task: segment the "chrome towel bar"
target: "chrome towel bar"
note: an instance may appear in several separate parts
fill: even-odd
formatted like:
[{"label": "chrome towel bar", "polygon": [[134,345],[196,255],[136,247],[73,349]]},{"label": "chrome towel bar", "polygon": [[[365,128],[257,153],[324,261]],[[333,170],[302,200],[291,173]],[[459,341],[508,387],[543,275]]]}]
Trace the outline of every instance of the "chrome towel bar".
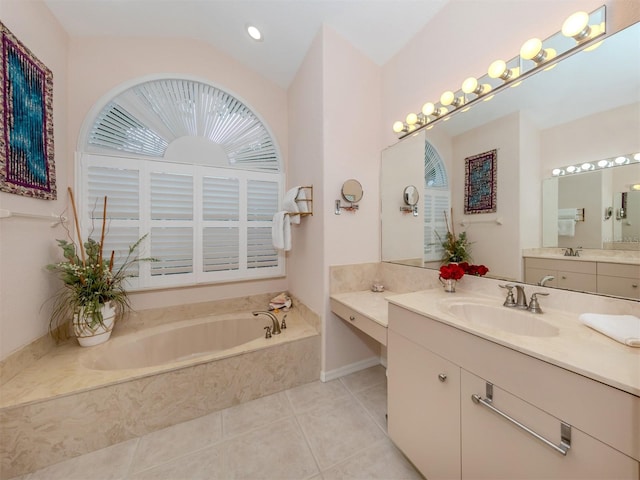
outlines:
[{"label": "chrome towel bar", "polygon": [[486,407],[531,435],[556,451],[564,456],[566,456],[571,446],[571,425],[561,421],[561,440],[560,445],[556,445],[551,441],[545,438],[509,415],[496,408],[492,404],[492,395],[493,385],[487,382],[487,395],[490,398],[484,399],[479,395],[475,394],[470,395],[473,402],[482,406]]}]

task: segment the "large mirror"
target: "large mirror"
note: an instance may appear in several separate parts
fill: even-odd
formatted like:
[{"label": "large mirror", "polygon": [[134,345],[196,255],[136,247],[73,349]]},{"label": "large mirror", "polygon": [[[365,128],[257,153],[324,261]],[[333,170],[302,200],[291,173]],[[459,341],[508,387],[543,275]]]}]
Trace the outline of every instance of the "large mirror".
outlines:
[{"label": "large mirror", "polygon": [[[401,140],[383,151],[381,174],[382,224],[382,261],[434,268],[440,265],[437,253],[439,239],[446,230],[444,212],[449,212],[448,227],[457,233],[465,231],[470,241],[473,263],[488,265],[492,277],[516,281],[524,280],[523,250],[545,247],[628,250],[631,263],[637,263],[639,217],[616,220],[624,198],[628,211],[637,202],[633,185],[640,184],[640,161],[632,155],[640,151],[640,37],[640,23],[606,38],[596,49],[579,52],[562,60],[554,68],[539,71],[516,86],[502,89],[489,100],[476,102],[469,111],[457,113]],[[464,215],[465,159],[492,150],[497,150],[496,212],[472,215]],[[591,240],[560,236],[557,229],[558,197],[563,195],[581,191],[590,193],[590,206],[568,204],[612,227]],[[628,165],[556,177],[551,172],[556,168],[613,158],[631,153]],[[403,189],[408,184],[416,185],[421,203],[418,217],[404,215],[398,207]],[[590,186],[580,186],[579,180],[592,178]],[[542,228],[555,218],[556,229]],[[609,206],[611,217],[605,220]]]}]

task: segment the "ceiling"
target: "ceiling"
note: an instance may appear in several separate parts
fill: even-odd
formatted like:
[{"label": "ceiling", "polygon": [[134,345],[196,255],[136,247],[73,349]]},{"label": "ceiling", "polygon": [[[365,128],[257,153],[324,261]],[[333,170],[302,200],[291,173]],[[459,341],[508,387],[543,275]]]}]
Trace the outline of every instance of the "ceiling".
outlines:
[{"label": "ceiling", "polygon": [[[339,33],[378,65],[384,65],[450,0],[174,0],[43,0],[71,37],[110,36],[153,37],[183,37],[196,39],[206,42],[284,88],[289,86],[319,29],[325,24]],[[246,33],[246,24],[253,24],[261,30],[264,40],[256,43]]]}]

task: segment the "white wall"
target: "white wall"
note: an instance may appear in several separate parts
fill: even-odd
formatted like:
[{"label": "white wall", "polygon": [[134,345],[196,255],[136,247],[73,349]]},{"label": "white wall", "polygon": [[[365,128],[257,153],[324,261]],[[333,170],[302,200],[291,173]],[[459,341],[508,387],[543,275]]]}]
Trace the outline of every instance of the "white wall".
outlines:
[{"label": "white wall", "polygon": [[[53,294],[57,286],[52,275],[44,269],[45,265],[52,262],[56,238],[64,238],[65,232],[61,227],[51,228],[49,221],[14,218],[0,219],[0,360],[47,332],[48,326],[48,312],[46,308],[41,309],[43,302]],[[7,28],[53,72],[53,105],[54,143],[58,198],[54,201],[36,199],[0,192],[0,208],[16,212],[47,215],[63,212],[66,202],[66,191],[70,178],[68,166],[69,152],[67,145],[67,51],[68,37],[57,21],[40,1],[0,0],[0,18]]]}]

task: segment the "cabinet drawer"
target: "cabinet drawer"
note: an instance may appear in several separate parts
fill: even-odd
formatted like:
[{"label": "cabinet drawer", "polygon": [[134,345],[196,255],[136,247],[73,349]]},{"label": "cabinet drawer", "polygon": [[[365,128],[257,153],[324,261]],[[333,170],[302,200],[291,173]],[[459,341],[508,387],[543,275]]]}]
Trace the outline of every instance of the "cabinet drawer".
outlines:
[{"label": "cabinet drawer", "polygon": [[588,292],[596,292],[597,288],[597,278],[595,274],[578,273],[569,271],[558,271],[556,281],[559,288]]},{"label": "cabinet drawer", "polygon": [[640,279],[636,278],[635,279],[613,276],[607,276],[599,274],[597,278],[597,292],[599,293],[613,295],[630,298],[640,299]]},{"label": "cabinet drawer", "polygon": [[[638,462],[575,428],[571,428],[571,446],[565,456],[485,406],[472,400],[474,393],[486,400],[486,381],[462,369],[461,376],[462,455],[462,479],[487,479],[565,479],[569,478],[592,479],[637,479],[640,471]],[[561,440],[560,430],[561,420],[543,411],[494,385],[491,405],[558,446]]]},{"label": "cabinet drawer", "polygon": [[526,258],[525,260],[526,267],[539,268],[539,269],[569,272],[591,274],[595,275],[597,270],[595,262],[579,260],[547,259],[549,258]]},{"label": "cabinet drawer", "polygon": [[637,280],[640,280],[640,265],[610,263],[598,262],[597,265],[597,269],[598,275],[612,276],[617,277],[624,277]]},{"label": "cabinet drawer", "polygon": [[336,300],[330,299],[331,309],[336,315],[376,340],[383,345],[387,346],[387,328],[383,326],[366,316],[359,313]]}]

